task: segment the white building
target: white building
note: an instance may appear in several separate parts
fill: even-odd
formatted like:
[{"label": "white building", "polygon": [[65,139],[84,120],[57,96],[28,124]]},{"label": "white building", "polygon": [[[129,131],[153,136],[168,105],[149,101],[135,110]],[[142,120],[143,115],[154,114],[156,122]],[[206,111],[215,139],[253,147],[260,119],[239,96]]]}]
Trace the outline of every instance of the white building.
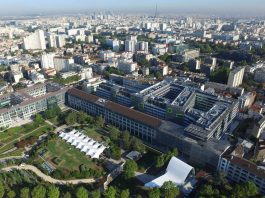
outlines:
[{"label": "white building", "polygon": [[41,57],[41,65],[43,69],[55,68],[54,67],[54,58],[55,54],[54,53],[51,53],[47,54],[43,54]]},{"label": "white building", "polygon": [[122,71],[127,74],[129,74],[135,71],[137,67],[137,63],[131,62],[126,62],[122,61],[118,63],[118,68]]},{"label": "white building", "polygon": [[108,59],[113,58],[115,57],[115,53],[109,50],[107,51],[101,51],[99,54],[100,59],[104,60],[102,61],[107,61]]},{"label": "white building", "polygon": [[35,83],[40,83],[38,82],[44,83],[45,82],[45,78],[44,75],[35,71],[33,72],[31,72],[29,78]]},{"label": "white building", "polygon": [[230,87],[237,87],[242,84],[243,79],[244,75],[245,67],[237,67],[237,68],[230,72],[227,85]]},{"label": "white building", "polygon": [[56,40],[56,35],[54,34],[50,34],[48,37],[48,46],[51,48],[56,48],[57,47]]},{"label": "white building", "polygon": [[23,41],[24,49],[29,50],[38,50],[38,49],[42,50],[46,49],[46,44],[45,40],[44,31],[42,30],[36,30],[34,33],[24,38],[23,37]]},{"label": "white building", "polygon": [[14,79],[15,83],[18,83],[19,82],[22,77],[23,79],[23,75],[21,71],[14,71],[12,72]]},{"label": "white building", "polygon": [[81,73],[80,71],[82,81],[84,79],[86,79],[87,80],[92,78],[93,77],[93,73],[92,68],[82,68]]},{"label": "white building", "polygon": [[73,65],[74,63],[74,59],[71,57],[54,57],[54,67],[56,71],[69,71],[72,63]]}]

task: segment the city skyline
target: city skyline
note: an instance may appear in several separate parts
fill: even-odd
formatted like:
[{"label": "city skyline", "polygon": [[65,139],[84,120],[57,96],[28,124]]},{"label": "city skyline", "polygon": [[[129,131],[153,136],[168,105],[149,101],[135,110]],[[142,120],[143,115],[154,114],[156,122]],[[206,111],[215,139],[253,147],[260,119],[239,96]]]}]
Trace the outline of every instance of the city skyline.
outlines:
[{"label": "city skyline", "polygon": [[25,1],[21,0],[17,0],[5,1],[1,0],[0,15],[5,16],[35,14],[50,14],[73,13],[95,11],[114,11],[135,13],[152,14],[155,12],[155,7],[157,3],[159,14],[197,14],[220,15],[240,15],[245,16],[254,15],[259,16],[263,15],[263,11],[265,8],[265,2],[262,0],[255,0],[251,1],[247,0],[235,0],[231,1],[227,0],[220,1],[214,0],[204,0],[200,1],[192,0],[187,1],[181,0],[176,1],[172,0],[167,0],[145,1],[145,2],[138,0],[133,1],[129,0],[120,1],[116,0],[102,0],[97,2],[81,0],[77,2],[73,0],[69,0],[65,1],[61,0],[50,1],[52,0],[42,1],[36,0],[38,1],[29,0]]}]

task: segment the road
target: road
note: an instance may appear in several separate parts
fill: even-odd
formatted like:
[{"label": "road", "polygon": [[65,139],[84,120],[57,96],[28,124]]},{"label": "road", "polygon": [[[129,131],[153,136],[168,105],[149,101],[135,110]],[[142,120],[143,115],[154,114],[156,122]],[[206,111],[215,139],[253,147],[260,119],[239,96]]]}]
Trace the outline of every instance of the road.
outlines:
[{"label": "road", "polygon": [[63,185],[70,184],[78,184],[83,183],[88,184],[96,182],[96,180],[94,179],[86,179],[68,180],[58,180],[51,177],[42,173],[39,169],[34,166],[30,165],[25,165],[21,166],[12,166],[1,169],[4,171],[11,171],[15,169],[20,170],[29,170],[33,172],[42,179],[47,182],[55,184],[59,184]]}]

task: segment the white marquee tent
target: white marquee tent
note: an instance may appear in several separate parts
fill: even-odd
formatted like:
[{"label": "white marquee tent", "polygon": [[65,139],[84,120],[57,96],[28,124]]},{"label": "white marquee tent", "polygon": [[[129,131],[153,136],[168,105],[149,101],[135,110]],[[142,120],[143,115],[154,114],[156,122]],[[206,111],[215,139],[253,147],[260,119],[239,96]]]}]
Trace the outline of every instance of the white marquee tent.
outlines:
[{"label": "white marquee tent", "polygon": [[69,143],[74,146],[78,149],[85,153],[92,158],[99,158],[99,157],[103,152],[106,148],[104,145],[90,138],[85,135],[74,129],[70,132],[66,133],[65,132],[61,132],[59,136],[60,137],[65,140]]}]

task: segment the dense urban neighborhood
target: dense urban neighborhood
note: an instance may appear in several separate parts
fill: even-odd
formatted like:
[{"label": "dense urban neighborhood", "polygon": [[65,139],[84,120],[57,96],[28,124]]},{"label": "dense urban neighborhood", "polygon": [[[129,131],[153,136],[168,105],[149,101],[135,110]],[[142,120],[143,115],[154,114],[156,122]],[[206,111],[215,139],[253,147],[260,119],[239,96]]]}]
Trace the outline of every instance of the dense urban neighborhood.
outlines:
[{"label": "dense urban neighborhood", "polygon": [[238,17],[161,15],[156,4],[155,13],[149,15],[127,14],[108,11],[63,15],[0,16],[0,198],[130,198],[170,198],[181,197],[204,198],[256,198],[265,196],[265,25],[265,19],[260,17],[242,18]]}]

